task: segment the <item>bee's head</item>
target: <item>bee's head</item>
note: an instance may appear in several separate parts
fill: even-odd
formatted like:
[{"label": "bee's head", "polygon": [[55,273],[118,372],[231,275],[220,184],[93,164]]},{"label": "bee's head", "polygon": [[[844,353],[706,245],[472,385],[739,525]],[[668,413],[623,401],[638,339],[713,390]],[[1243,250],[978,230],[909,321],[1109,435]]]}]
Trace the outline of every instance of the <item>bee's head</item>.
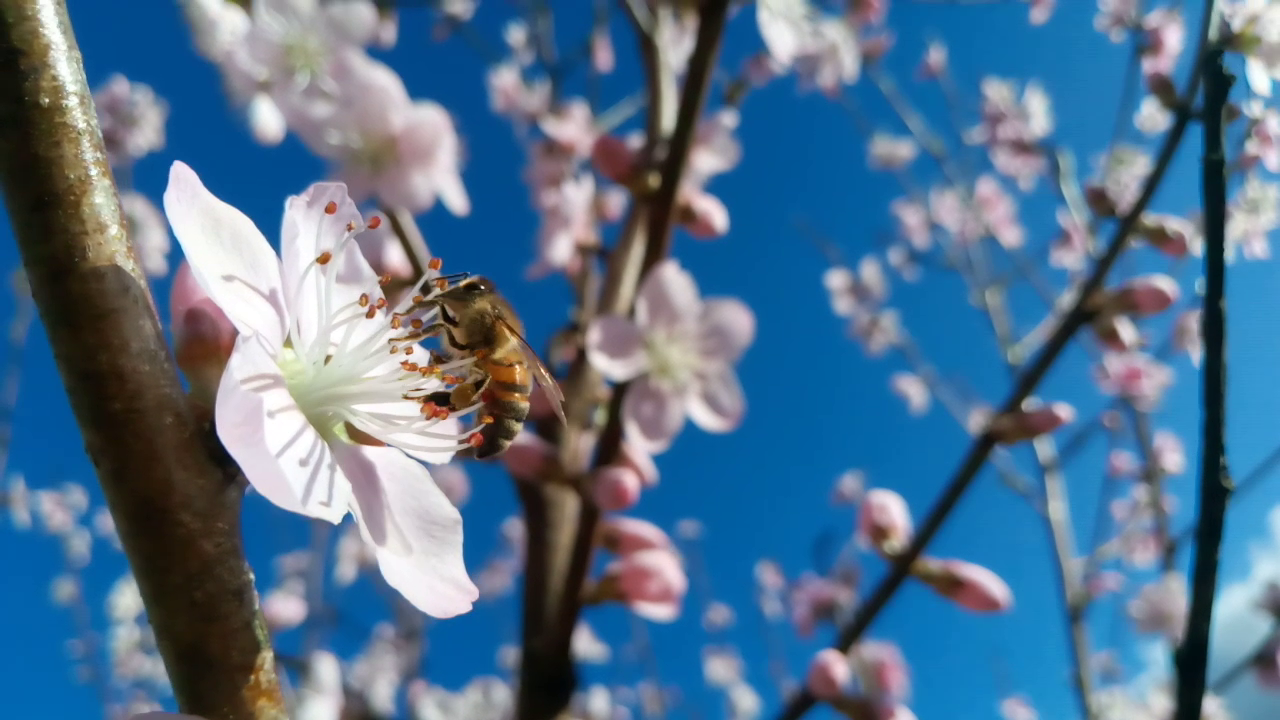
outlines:
[{"label": "bee's head", "polygon": [[492,293],[495,289],[492,283],[486,277],[480,276],[471,276],[460,282],[456,288],[461,295],[468,296],[477,296],[488,293]]}]

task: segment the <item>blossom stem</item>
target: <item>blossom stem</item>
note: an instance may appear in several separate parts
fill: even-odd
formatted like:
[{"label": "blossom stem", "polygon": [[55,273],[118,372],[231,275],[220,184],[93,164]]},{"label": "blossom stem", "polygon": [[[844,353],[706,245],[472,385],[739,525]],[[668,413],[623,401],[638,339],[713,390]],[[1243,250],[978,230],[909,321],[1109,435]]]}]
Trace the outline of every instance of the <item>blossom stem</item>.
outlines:
[{"label": "blossom stem", "polygon": [[[1012,392],[998,412],[1009,412],[1019,409],[1023,401],[1033,392],[1077,332],[1090,318],[1086,299],[1102,288],[1108,273],[1124,250],[1140,216],[1156,192],[1184,136],[1191,118],[1184,101],[1176,113],[1174,122],[1166,134],[1151,173],[1133,207],[1119,222],[1104,253],[1098,260],[1077,298],[1033,360],[1019,375]],[[936,503],[922,523],[914,539],[878,586],[869,594],[852,618],[841,627],[834,647],[845,652],[859,639],[909,576],[913,564],[940,529],[982,468],[995,445],[994,437],[984,433],[969,449]],[[778,715],[779,720],[795,720],[816,705],[816,698],[807,689],[792,697]],[[1182,98],[1194,98],[1200,86],[1201,74],[1194,71],[1187,81]],[[1198,58],[1204,55],[1209,24],[1207,16],[1201,32],[1201,49],[1197,54]]]},{"label": "blossom stem", "polygon": [[0,181],[35,300],[82,434],[138,585],[181,711],[213,720],[284,720],[286,714],[270,644],[239,535],[241,489],[213,459],[205,442],[210,433],[189,411],[145,279],[130,245],[78,49],[63,0],[0,0]]},{"label": "blossom stem", "polygon": [[1225,443],[1226,365],[1226,322],[1225,291],[1227,182],[1224,149],[1224,115],[1234,77],[1226,70],[1220,36],[1222,24],[1220,2],[1212,0],[1205,7],[1207,48],[1196,70],[1204,77],[1202,186],[1205,234],[1205,292],[1202,321],[1205,355],[1202,371],[1202,422],[1199,512],[1188,618],[1184,640],[1175,653],[1177,686],[1175,720],[1199,720],[1206,684],[1210,626],[1217,583],[1219,555],[1228,501],[1232,490]]}]

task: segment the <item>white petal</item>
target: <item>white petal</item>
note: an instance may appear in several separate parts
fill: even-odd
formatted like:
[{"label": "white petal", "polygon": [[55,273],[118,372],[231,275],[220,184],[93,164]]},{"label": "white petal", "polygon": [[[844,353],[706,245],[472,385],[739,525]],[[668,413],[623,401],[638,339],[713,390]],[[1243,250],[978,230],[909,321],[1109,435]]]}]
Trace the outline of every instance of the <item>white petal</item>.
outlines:
[{"label": "white petal", "polygon": [[707,432],[724,433],[732,431],[740,425],[746,409],[745,395],[736,374],[730,366],[725,366],[701,374],[700,381],[692,390],[686,400],[689,417],[697,426]]},{"label": "white petal", "polygon": [[1272,93],[1272,86],[1273,82],[1266,64],[1254,57],[1245,56],[1245,72],[1247,84],[1256,95],[1269,98]]},{"label": "white petal", "polygon": [[[300,326],[300,338],[293,338],[308,348],[341,307],[355,303],[363,292],[377,292],[377,277],[353,239],[343,242],[349,234],[347,227],[362,228],[365,224],[342,183],[315,183],[300,196],[292,196],[287,200],[281,231],[281,248],[283,285],[289,305]],[[381,326],[380,322],[360,323],[362,337]],[[334,255],[325,266],[316,265],[316,260],[326,251]],[[334,215],[327,214],[324,209],[332,201],[336,207]],[[340,332],[330,336],[330,344],[340,341]]]},{"label": "white petal", "polygon": [[351,487],[326,444],[295,403],[264,339],[251,335],[239,335],[222,379],[215,404],[215,423],[219,438],[253,487],[269,501],[286,510],[337,523],[346,515],[350,502]]},{"label": "white petal", "polygon": [[623,406],[623,424],[626,438],[638,447],[651,455],[656,455],[667,450],[684,425],[685,411],[681,397],[656,385],[647,377],[642,377],[628,387]]},{"label": "white petal", "polygon": [[399,556],[408,556],[412,554],[412,545],[396,521],[384,489],[384,473],[388,470],[377,463],[388,454],[363,452],[371,446],[353,444],[335,439],[330,448],[336,462],[348,479],[352,488],[351,510],[365,537],[375,548]]},{"label": "white petal", "polygon": [[247,216],[210,193],[192,169],[181,161],[174,161],[163,200],[166,216],[198,282],[241,333],[259,333],[273,351],[282,346],[288,321],[281,283],[279,260],[264,237]]},{"label": "white petal", "polygon": [[[435,464],[443,464],[451,461],[455,453],[453,449],[461,440],[442,440],[428,437],[416,432],[388,432],[385,425],[375,427],[355,417],[351,422],[358,428],[389,444],[397,447],[416,459]],[[364,413],[403,418],[403,422],[407,424],[421,419],[421,405],[407,400],[399,400],[386,402],[354,404],[353,409]],[[450,417],[433,424],[428,431],[434,434],[460,436],[462,431],[460,418]],[[422,448],[436,446],[450,449],[435,451]]]},{"label": "white petal", "polygon": [[700,343],[703,354],[714,360],[731,364],[736,363],[753,341],[756,333],[756,318],[749,306],[735,298],[711,298],[706,301],[702,309]]},{"label": "white petal", "polygon": [[682,268],[677,260],[668,258],[661,261],[653,267],[643,281],[637,296],[635,312],[636,321],[643,328],[669,327],[695,322],[701,312],[702,304],[698,288],[691,274]]},{"label": "white petal", "polygon": [[435,483],[426,468],[396,449],[387,447],[352,446],[377,467],[390,512],[411,546],[411,554],[403,556],[378,547],[375,554],[385,580],[422,612],[437,618],[447,618],[468,612],[479,595],[479,591],[467,574],[463,559],[463,536],[461,515]]},{"label": "white petal", "polygon": [[645,339],[640,329],[630,319],[614,315],[603,315],[592,320],[586,334],[586,351],[589,362],[611,381],[624,382],[633,379],[648,369],[649,362],[645,347]]}]

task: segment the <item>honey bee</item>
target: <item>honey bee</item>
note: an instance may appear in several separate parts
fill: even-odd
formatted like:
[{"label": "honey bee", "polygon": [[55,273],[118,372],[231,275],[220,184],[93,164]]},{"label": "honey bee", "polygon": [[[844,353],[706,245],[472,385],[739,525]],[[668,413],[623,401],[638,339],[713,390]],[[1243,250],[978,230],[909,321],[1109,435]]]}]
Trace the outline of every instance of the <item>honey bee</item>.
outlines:
[{"label": "honey bee", "polygon": [[479,440],[458,454],[482,459],[498,455],[506,450],[519,432],[529,413],[532,378],[541,386],[558,418],[567,423],[563,408],[564,397],[557,382],[523,337],[523,325],[509,304],[485,277],[470,276],[432,296],[416,298],[404,315],[433,307],[438,310],[439,320],[395,341],[416,341],[438,335],[443,336],[445,349],[456,359],[469,356],[475,359],[468,376],[450,390],[431,393],[424,400],[453,412],[472,406],[478,397],[483,406],[480,416]]}]

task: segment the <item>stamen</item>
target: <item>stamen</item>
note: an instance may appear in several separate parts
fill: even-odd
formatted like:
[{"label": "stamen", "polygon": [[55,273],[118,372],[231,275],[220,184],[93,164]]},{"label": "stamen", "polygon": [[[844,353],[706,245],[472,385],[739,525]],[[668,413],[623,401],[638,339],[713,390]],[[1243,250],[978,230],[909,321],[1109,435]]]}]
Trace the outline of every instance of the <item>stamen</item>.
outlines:
[{"label": "stamen", "polygon": [[385,286],[390,283],[392,278],[390,274],[385,274],[380,276],[378,282],[380,286]]},{"label": "stamen", "polygon": [[484,439],[480,432],[476,432],[469,435],[466,441],[469,446],[479,449],[484,443]]},{"label": "stamen", "polygon": [[378,215],[374,215],[369,221],[367,225],[368,229],[376,229],[380,227],[382,222],[382,218]]},{"label": "stamen", "polygon": [[358,301],[359,307],[363,308],[367,308],[370,304],[370,296],[366,293],[362,293]]},{"label": "stamen", "polygon": [[479,422],[482,424],[487,425],[495,423],[495,418],[491,415],[484,415],[479,417]]},{"label": "stamen", "polygon": [[329,251],[324,251],[316,258],[316,262],[320,265],[326,265],[332,260],[333,254]]},{"label": "stamen", "polygon": [[417,372],[419,369],[419,364],[409,361],[401,361],[401,367],[407,372]]},{"label": "stamen", "polygon": [[410,323],[410,328],[417,330],[421,329],[426,324],[420,319],[413,319]]},{"label": "stamen", "polygon": [[439,257],[434,257],[429,260],[427,267],[431,270],[438,271],[442,268],[442,259]]},{"label": "stamen", "polygon": [[325,214],[330,215],[335,215],[337,211],[338,207],[337,203],[334,201],[329,201],[326,205],[324,209]]},{"label": "stamen", "polygon": [[372,319],[376,316],[377,312],[377,308],[370,306],[365,314],[366,319]]},{"label": "stamen", "polygon": [[355,230],[356,226],[354,221],[349,221],[346,226],[346,232],[349,233],[353,232]]}]

